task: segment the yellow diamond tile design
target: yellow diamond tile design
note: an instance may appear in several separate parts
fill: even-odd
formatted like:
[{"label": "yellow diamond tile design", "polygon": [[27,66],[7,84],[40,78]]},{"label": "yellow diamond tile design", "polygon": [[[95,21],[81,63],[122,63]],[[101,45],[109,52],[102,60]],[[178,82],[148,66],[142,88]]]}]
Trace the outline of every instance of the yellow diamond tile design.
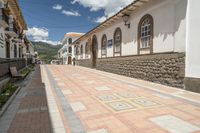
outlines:
[{"label": "yellow diamond tile design", "polygon": [[137,107],[135,106],[134,106],[125,101],[118,101],[116,102],[106,103],[107,105],[116,111],[120,111],[132,109]]},{"label": "yellow diamond tile design", "polygon": [[112,94],[103,94],[105,95],[100,95],[96,97],[102,101],[106,101],[104,102],[109,101],[119,100],[121,99],[116,96]]},{"label": "yellow diamond tile design", "polygon": [[141,96],[136,94],[132,92],[127,92],[126,91],[122,92],[109,94],[103,94],[95,96],[96,99],[109,109],[111,109],[113,111],[118,112],[134,110],[149,108],[156,107],[161,105],[163,105],[158,102],[152,99],[147,98],[145,97],[141,97]]}]

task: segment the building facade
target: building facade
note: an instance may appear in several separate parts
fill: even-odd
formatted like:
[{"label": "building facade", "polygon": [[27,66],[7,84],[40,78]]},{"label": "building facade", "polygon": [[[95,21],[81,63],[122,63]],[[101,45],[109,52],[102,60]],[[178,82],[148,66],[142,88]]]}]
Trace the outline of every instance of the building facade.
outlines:
[{"label": "building facade", "polygon": [[[81,37],[74,42],[74,46],[76,50],[76,57],[78,65],[96,68],[96,69],[132,77],[176,87],[184,88],[196,91],[200,91],[200,89],[194,90],[197,87],[186,87],[193,82],[199,81],[200,75],[199,76],[200,66],[192,55],[195,54],[190,51],[191,56],[187,57],[188,49],[192,45],[196,45],[196,50],[200,48],[194,41],[190,42],[194,36],[196,40],[199,44],[197,37],[200,31],[194,28],[196,26],[198,27],[197,23],[200,17],[198,13],[193,13],[200,11],[193,6],[200,4],[198,0],[193,0],[193,3],[189,0],[135,0],[134,2],[123,9],[122,10]],[[192,74],[192,81],[187,71],[192,71],[195,75]],[[188,61],[193,63],[195,68],[191,69],[191,65]],[[197,51],[195,56],[200,55]],[[197,21],[195,24],[192,19]],[[185,83],[189,81],[189,84]]]},{"label": "building facade", "polygon": [[14,66],[19,70],[23,68],[32,63],[33,63],[34,54],[34,50],[33,46],[29,40],[27,38],[24,31],[27,30],[27,26],[25,22],[17,1],[18,0],[0,0],[0,81],[10,76],[10,73],[9,68]]},{"label": "building facade", "polygon": [[70,33],[66,33],[64,36],[64,37],[61,42],[63,46],[58,52],[58,57],[62,63],[63,64],[73,64],[73,63],[72,59],[76,56],[73,55],[75,55],[74,50],[74,46],[72,44],[73,42],[83,35],[83,33],[79,33],[71,32]]},{"label": "building facade", "polygon": [[31,54],[28,52],[30,52],[28,48],[26,47],[30,47],[31,48],[32,46],[30,42],[27,42],[27,37],[26,39],[24,30],[27,30],[27,26],[25,22],[17,1],[18,0],[0,0],[0,58],[5,59],[11,59],[22,58],[28,54]]}]

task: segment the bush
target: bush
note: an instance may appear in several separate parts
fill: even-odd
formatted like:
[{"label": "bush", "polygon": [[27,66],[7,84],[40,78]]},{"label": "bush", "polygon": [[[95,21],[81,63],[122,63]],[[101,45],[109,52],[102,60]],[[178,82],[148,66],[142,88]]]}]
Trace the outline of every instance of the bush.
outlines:
[{"label": "bush", "polygon": [[30,71],[31,70],[27,67],[25,68],[21,71],[19,72],[23,75],[27,75]]},{"label": "bush", "polygon": [[12,83],[10,83],[10,82],[6,84],[3,88],[3,90],[0,95],[0,111],[3,106],[13,94],[16,90],[17,88],[17,86]]}]

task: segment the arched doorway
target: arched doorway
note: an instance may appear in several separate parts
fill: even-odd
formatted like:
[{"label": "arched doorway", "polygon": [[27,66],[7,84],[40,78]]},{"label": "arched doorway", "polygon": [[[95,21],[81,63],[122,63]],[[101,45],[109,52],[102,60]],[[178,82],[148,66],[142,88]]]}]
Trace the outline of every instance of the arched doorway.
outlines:
[{"label": "arched doorway", "polygon": [[98,54],[98,43],[96,35],[94,35],[92,39],[92,65],[95,69],[96,65],[96,61]]},{"label": "arched doorway", "polygon": [[72,64],[72,60],[71,56],[68,56],[68,64]]}]

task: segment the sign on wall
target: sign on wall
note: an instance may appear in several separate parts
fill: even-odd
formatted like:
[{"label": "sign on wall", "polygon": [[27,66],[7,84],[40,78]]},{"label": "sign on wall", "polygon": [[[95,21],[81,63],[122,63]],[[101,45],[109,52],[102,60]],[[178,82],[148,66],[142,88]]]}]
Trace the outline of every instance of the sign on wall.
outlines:
[{"label": "sign on wall", "polygon": [[111,48],[113,44],[111,43],[113,43],[112,39],[110,40],[108,40],[107,47],[110,48]]}]

